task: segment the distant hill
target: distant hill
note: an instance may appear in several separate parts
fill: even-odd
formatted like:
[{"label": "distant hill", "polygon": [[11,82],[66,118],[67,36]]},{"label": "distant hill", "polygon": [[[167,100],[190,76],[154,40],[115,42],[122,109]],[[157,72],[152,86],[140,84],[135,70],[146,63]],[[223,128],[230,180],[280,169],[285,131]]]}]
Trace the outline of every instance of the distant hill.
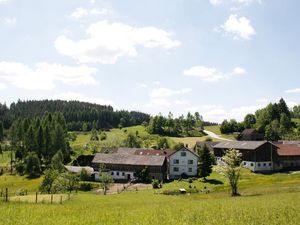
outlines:
[{"label": "distant hill", "polygon": [[119,111],[115,111],[112,106],[95,104],[83,102],[75,101],[51,100],[30,100],[28,101],[19,101],[16,103],[12,103],[9,108],[5,105],[0,104],[0,120],[2,120],[6,129],[10,127],[13,121],[21,117],[21,118],[38,116],[42,116],[46,113],[61,112],[64,116],[67,123],[67,127],[69,131],[80,131],[83,129],[90,130],[94,127],[98,129],[105,129],[128,126],[139,125],[150,120],[150,115],[145,113],[134,111],[127,111],[123,110]]}]

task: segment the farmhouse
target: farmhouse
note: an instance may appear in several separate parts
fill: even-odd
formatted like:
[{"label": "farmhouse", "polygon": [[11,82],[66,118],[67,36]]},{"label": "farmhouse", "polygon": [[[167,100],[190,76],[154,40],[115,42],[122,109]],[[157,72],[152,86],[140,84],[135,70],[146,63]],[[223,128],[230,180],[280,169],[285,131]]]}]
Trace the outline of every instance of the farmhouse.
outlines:
[{"label": "farmhouse", "polygon": [[130,180],[136,178],[138,172],[142,170],[147,166],[149,179],[167,180],[167,161],[166,156],[162,155],[141,155],[118,153],[97,153],[94,158],[92,162],[93,166],[95,170],[99,170],[100,165],[103,164],[108,171],[109,174],[116,180]]},{"label": "farmhouse", "polygon": [[192,151],[187,148],[183,148],[177,151],[176,151],[169,155],[169,175],[170,179],[175,179],[180,177],[184,175],[187,176],[197,176],[198,155]]},{"label": "farmhouse", "polygon": [[274,162],[278,160],[277,151],[278,147],[272,143],[267,141],[225,141],[220,143],[213,146],[215,156],[218,164],[222,163],[222,158],[227,150],[231,149],[235,149],[239,150],[242,154],[243,166],[249,169],[254,172],[265,172],[274,170]]}]

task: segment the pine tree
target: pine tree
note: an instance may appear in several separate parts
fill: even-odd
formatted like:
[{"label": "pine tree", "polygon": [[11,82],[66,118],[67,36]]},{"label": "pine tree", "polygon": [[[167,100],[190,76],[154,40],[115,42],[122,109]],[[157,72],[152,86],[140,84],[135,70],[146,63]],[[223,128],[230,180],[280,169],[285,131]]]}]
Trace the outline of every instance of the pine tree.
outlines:
[{"label": "pine tree", "polygon": [[2,121],[0,121],[0,142],[2,142],[4,138],[4,130]]},{"label": "pine tree", "polygon": [[36,139],[34,133],[33,127],[31,126],[30,126],[26,134],[25,141],[25,149],[28,151],[36,151],[37,147],[36,149],[37,144],[36,143]]},{"label": "pine tree", "polygon": [[36,136],[37,144],[37,152],[40,159],[42,158],[44,151],[44,145],[45,141],[44,138],[44,134],[42,126],[40,125],[37,132]]},{"label": "pine tree", "polygon": [[198,152],[199,156],[198,171],[199,176],[205,180],[206,180],[206,177],[210,175],[212,171],[212,164],[213,162],[211,154],[207,146],[205,144]]}]

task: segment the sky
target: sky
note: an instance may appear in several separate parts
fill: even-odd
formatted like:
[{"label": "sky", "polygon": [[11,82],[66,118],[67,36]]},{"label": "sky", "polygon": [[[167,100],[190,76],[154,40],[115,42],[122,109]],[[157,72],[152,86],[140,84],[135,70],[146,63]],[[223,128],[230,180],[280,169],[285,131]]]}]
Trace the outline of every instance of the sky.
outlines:
[{"label": "sky", "polygon": [[18,100],[31,100],[52,99],[75,100],[111,105],[116,109],[136,110],[149,113],[153,115],[160,113],[166,116],[170,110],[175,116],[197,111],[203,116],[204,120],[218,122],[233,118],[241,121],[247,113],[253,113],[260,108],[283,97],[286,101],[289,107],[300,104],[300,70],[299,65],[300,47],[299,43],[300,31],[300,1],[292,0],[130,0],[123,1],[115,0],[101,0],[0,0],[0,102],[9,104]]}]

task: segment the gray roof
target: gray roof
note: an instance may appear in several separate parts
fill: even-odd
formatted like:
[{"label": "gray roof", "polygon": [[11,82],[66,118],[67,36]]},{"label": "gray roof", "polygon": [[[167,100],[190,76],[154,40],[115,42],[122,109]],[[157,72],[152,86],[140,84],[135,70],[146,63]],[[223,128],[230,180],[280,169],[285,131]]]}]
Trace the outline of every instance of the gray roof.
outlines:
[{"label": "gray roof", "polygon": [[258,148],[268,142],[266,141],[224,141],[226,142],[221,142],[218,144],[214,145],[213,149],[214,148],[231,149],[241,149],[254,150]]},{"label": "gray roof", "polygon": [[91,174],[95,171],[94,170],[92,167],[88,167],[72,166],[64,166],[66,170],[72,173],[80,173],[82,169],[86,170],[87,172],[87,173]]},{"label": "gray roof", "polygon": [[136,155],[117,153],[108,154],[102,153],[97,153],[94,158],[92,162],[92,163],[107,164],[129,165],[153,166],[161,166],[163,165],[166,158],[165,156],[159,155],[160,156],[154,155]]},{"label": "gray roof", "polygon": [[221,142],[213,141],[197,141],[196,144],[198,147],[203,147],[205,145],[208,147],[212,148],[217,144]]}]

